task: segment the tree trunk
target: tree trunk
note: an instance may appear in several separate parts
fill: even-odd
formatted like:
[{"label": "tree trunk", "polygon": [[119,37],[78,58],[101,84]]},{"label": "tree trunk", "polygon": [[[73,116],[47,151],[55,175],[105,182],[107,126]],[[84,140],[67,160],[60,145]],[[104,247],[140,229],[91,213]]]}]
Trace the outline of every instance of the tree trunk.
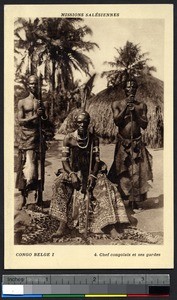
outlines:
[{"label": "tree trunk", "polygon": [[28,64],[29,74],[32,75],[36,75],[37,71],[37,65],[33,60],[33,59],[32,55],[28,55]]},{"label": "tree trunk", "polygon": [[36,75],[37,67],[35,63],[31,60],[31,75]]},{"label": "tree trunk", "polygon": [[28,73],[31,74],[31,58],[29,54],[28,55]]},{"label": "tree trunk", "polygon": [[52,60],[52,91],[53,93],[51,101],[51,117],[53,120],[54,112],[54,98],[55,84],[55,75],[56,69],[55,62],[56,61]]}]

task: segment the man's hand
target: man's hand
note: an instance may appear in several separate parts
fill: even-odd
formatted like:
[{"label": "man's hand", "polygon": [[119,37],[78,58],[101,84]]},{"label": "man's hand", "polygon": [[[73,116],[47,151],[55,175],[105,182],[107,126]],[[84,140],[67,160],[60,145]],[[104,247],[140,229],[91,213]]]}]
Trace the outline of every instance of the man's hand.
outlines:
[{"label": "man's hand", "polygon": [[39,107],[37,110],[38,117],[39,115],[40,117],[45,115],[45,108],[44,107]]},{"label": "man's hand", "polygon": [[131,112],[132,111],[134,110],[134,103],[132,102],[128,102],[127,105],[127,106]]},{"label": "man's hand", "polygon": [[96,178],[90,175],[89,178],[88,187],[88,191],[91,192],[92,192],[96,184]]},{"label": "man's hand", "polygon": [[134,110],[134,97],[131,95],[128,97],[127,106],[130,111]]},{"label": "man's hand", "polygon": [[70,176],[72,183],[72,184],[75,190],[76,189],[78,192],[80,190],[81,186],[81,182],[77,175],[74,173],[73,172]]}]

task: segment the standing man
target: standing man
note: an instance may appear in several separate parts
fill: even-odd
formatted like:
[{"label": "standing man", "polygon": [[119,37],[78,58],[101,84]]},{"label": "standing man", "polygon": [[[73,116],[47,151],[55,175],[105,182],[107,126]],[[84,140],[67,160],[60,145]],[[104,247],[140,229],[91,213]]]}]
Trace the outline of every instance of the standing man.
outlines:
[{"label": "standing man", "polygon": [[42,101],[38,99],[38,78],[33,75],[28,78],[28,82],[27,86],[29,93],[28,97],[19,101],[18,106],[19,135],[18,172],[17,170],[16,188],[18,188],[21,193],[21,208],[26,204],[28,197],[34,204],[34,199],[38,205],[42,205],[42,192],[44,188],[44,173],[45,153],[46,149],[45,140],[42,130],[42,126],[48,118],[47,106],[46,102],[42,103]]},{"label": "standing man", "polygon": [[147,115],[147,107],[145,103],[138,101],[135,97],[138,85],[135,79],[131,78],[126,83],[124,88],[126,96],[125,100],[113,102],[112,106],[114,121],[119,130],[118,139],[115,150],[114,159],[112,166],[109,172],[108,178],[114,183],[118,184],[118,188],[123,200],[129,200],[129,204],[134,208],[138,207],[135,203],[145,200],[147,196],[148,186],[149,188],[148,180],[153,180],[152,167],[152,157],[146,148],[141,136],[141,130],[146,128],[148,124]]}]

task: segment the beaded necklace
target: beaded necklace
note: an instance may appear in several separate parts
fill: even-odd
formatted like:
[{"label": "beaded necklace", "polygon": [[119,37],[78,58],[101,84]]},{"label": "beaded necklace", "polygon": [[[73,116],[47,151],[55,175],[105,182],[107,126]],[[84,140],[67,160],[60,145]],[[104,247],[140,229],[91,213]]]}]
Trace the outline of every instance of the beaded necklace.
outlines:
[{"label": "beaded necklace", "polygon": [[[89,135],[87,132],[87,136],[85,138],[81,138],[78,134],[77,132],[76,140],[77,142],[77,146],[82,149],[88,148],[87,147],[89,143]],[[78,141],[80,140],[81,141],[86,141],[87,139],[86,145],[84,146],[79,145]]]}]

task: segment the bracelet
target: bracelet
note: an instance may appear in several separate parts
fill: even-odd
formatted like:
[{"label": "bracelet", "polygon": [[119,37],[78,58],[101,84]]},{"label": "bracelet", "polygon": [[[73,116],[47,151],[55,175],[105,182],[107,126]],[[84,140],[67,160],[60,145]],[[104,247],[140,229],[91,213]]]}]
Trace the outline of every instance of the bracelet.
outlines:
[{"label": "bracelet", "polygon": [[48,119],[47,115],[45,119],[42,115],[41,118],[43,120],[47,120]]},{"label": "bracelet", "polygon": [[94,175],[92,174],[91,174],[90,175],[90,176],[96,179],[98,178]]},{"label": "bracelet", "polygon": [[69,173],[69,177],[71,177],[72,174],[77,174],[73,171]]}]

